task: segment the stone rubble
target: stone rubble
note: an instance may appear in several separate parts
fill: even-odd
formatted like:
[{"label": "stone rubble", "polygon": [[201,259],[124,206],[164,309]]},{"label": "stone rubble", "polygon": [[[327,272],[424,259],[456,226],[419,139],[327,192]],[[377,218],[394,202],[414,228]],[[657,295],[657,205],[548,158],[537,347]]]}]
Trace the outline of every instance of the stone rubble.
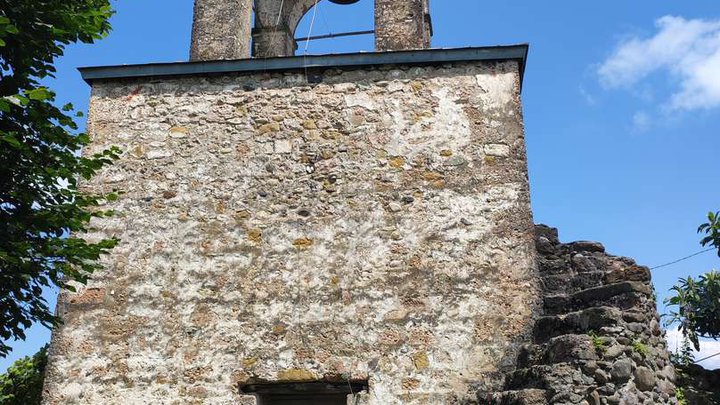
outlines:
[{"label": "stone rubble", "polygon": [[540,276],[542,280],[544,301],[543,314],[536,322],[531,343],[526,345],[518,359],[517,369],[507,375],[504,392],[498,393],[479,392],[478,397],[479,404],[505,404],[528,405],[553,404],[563,405],[572,404],[591,405],[676,404],[675,370],[670,361],[655,304],[648,268],[637,265],[632,259],[607,255],[602,244],[591,242],[560,243],[556,229],[539,224],[536,228],[536,243]]},{"label": "stone rubble", "polygon": [[684,395],[688,404],[693,405],[720,405],[720,370],[707,370],[697,365],[690,365],[678,368],[677,373],[678,385],[683,388]]}]

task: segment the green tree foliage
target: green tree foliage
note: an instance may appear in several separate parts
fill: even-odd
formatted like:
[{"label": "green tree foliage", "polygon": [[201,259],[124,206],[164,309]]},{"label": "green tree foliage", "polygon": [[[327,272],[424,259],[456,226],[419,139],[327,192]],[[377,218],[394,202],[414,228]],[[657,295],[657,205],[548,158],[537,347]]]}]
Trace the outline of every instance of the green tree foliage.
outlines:
[{"label": "green tree foliage", "polygon": [[7,405],[39,405],[41,401],[45,370],[47,363],[47,345],[32,357],[26,357],[17,361],[7,370],[5,374],[0,375],[0,404]]},{"label": "green tree foliage", "polygon": [[701,241],[702,246],[711,246],[717,249],[718,258],[720,255],[720,212],[710,212],[708,215],[708,222],[701,225],[698,229],[698,233],[704,233],[705,237]]},{"label": "green tree foliage", "polygon": [[[691,341],[696,350],[699,350],[699,337],[707,337],[716,339],[720,338],[720,272],[712,271],[700,276],[697,280],[692,277],[682,279],[670,290],[675,294],[666,300],[666,304],[677,307],[677,311],[671,311],[668,323],[672,324],[677,322],[685,338]],[[717,249],[720,257],[720,213],[712,213],[708,213],[708,222],[699,227],[698,232],[705,235],[700,243],[704,246],[710,245]]]},{"label": "green tree foliage", "polygon": [[694,364],[695,359],[693,349],[690,340],[685,336],[684,336],[680,347],[675,349],[676,350],[670,354],[670,359],[676,366],[681,367],[686,367]]},{"label": "green tree foliage", "polygon": [[55,107],[55,93],[40,84],[42,80],[53,76],[55,59],[63,54],[66,45],[79,42],[88,43],[103,37],[109,32],[110,0],[0,0],[0,357],[6,356],[10,349],[6,342],[10,339],[25,339],[24,331],[35,321],[51,328],[59,322],[41,295],[43,288],[55,285],[65,287],[68,280],[83,282],[98,266],[97,259],[117,243],[112,239],[93,244],[72,235],[85,231],[92,216],[110,215],[97,207],[102,199],[114,196],[95,196],[80,192],[77,187],[77,177],[88,178],[118,157],[118,150],[112,149],[93,156],[80,157],[78,151],[90,141],[87,134],[78,134],[72,106]]}]

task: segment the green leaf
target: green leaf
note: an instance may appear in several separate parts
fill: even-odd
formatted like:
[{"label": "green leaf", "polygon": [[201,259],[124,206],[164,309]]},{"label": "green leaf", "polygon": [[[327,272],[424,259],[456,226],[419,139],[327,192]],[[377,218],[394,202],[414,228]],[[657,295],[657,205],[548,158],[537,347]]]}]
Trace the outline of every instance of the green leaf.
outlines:
[{"label": "green leaf", "polygon": [[29,100],[25,97],[18,94],[15,95],[7,96],[3,98],[4,101],[15,105],[20,107],[24,107],[28,102]]},{"label": "green leaf", "polygon": [[53,93],[49,91],[45,88],[37,88],[26,92],[27,96],[30,100],[35,100],[39,101],[52,99],[53,95]]},{"label": "green leaf", "polygon": [[4,374],[0,375],[0,402],[4,405],[33,405],[41,403],[42,392],[46,366],[47,368],[47,346],[44,346],[38,353],[31,357],[25,357],[14,362],[7,370]]},{"label": "green leaf", "polygon": [[22,147],[22,143],[16,139],[16,138],[11,135],[2,135],[1,137],[0,135],[0,140],[1,140],[6,143],[15,148],[19,148]]}]

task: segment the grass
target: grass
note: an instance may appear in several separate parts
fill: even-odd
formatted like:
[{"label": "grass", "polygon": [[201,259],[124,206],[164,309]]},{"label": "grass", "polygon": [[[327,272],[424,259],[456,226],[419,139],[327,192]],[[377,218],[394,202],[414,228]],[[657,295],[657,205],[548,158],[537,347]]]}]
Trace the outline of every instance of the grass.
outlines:
[{"label": "grass", "polygon": [[649,349],[647,345],[636,339],[636,340],[633,341],[632,346],[634,351],[644,357],[646,357],[649,353]]},{"label": "grass", "polygon": [[682,387],[678,387],[677,389],[676,387],[676,397],[678,402],[676,403],[679,405],[688,405],[687,399],[686,399],[684,390]]},{"label": "grass", "polygon": [[592,343],[596,350],[597,351],[602,353],[606,351],[607,349],[606,344],[607,346],[607,344],[604,339],[597,335],[597,333],[593,331],[589,331],[588,335],[591,339]]}]

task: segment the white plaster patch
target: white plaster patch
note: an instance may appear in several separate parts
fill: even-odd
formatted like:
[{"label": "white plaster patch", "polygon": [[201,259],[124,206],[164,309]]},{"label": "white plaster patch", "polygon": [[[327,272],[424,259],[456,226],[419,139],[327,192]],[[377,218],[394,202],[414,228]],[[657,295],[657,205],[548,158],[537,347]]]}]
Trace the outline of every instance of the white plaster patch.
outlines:
[{"label": "white plaster patch", "polygon": [[491,156],[501,157],[505,157],[509,156],[510,152],[510,148],[508,145],[500,144],[488,144],[484,146],[484,151],[486,155]]},{"label": "white plaster patch", "polygon": [[173,152],[171,150],[167,149],[155,149],[148,151],[146,157],[151,160],[165,158],[173,156]]},{"label": "white plaster patch", "polygon": [[160,356],[155,352],[147,350],[143,350],[136,353],[125,360],[130,371],[137,378],[141,378],[146,375],[165,369],[166,359]]},{"label": "white plaster patch", "polygon": [[106,174],[102,175],[98,178],[108,184],[118,183],[124,181],[126,177],[125,173],[121,169],[113,168],[108,170]]},{"label": "white plaster patch", "polygon": [[366,93],[358,93],[354,94],[349,94],[344,96],[345,102],[348,107],[360,107],[364,108],[368,110],[376,110],[376,105],[374,100]]},{"label": "white plaster patch", "polygon": [[211,111],[211,101],[206,99],[194,98],[192,103],[186,103],[176,106],[175,108],[178,114],[181,113],[185,113],[182,115],[205,115]]},{"label": "white plaster patch", "polygon": [[259,148],[261,153],[268,154],[272,154],[275,152],[274,143],[270,142],[262,142],[264,143],[259,143],[257,144]]},{"label": "white plaster patch", "polygon": [[76,401],[80,399],[82,395],[84,390],[84,386],[78,383],[74,382],[67,382],[61,390],[65,398],[70,401]]},{"label": "white plaster patch", "polygon": [[510,104],[515,96],[515,85],[516,73],[510,71],[509,73],[489,74],[484,74],[476,75],[476,81],[480,88],[479,97],[482,102],[482,107],[485,111],[499,108],[503,109],[506,105]]},{"label": "white plaster patch", "polygon": [[276,140],[274,143],[274,149],[275,153],[284,154],[288,154],[292,152],[292,142],[288,140]]},{"label": "white plaster patch", "polygon": [[390,113],[392,120],[388,125],[390,138],[384,147],[391,156],[405,156],[411,159],[415,156],[429,150],[436,151],[443,149],[448,149],[459,152],[470,144],[472,135],[470,128],[470,121],[462,107],[458,102],[458,97],[450,88],[433,86],[432,93],[438,103],[436,111],[433,111],[431,116],[425,116],[411,126],[403,113],[409,109],[405,104],[407,100],[399,99],[392,99],[385,102],[392,107]]},{"label": "white plaster patch", "polygon": [[356,87],[356,85],[352,83],[338,83],[333,86],[333,90],[336,92],[343,93],[347,93],[354,90]]},{"label": "white plaster patch", "polygon": [[387,87],[387,90],[392,93],[401,91],[405,90],[406,86],[405,84],[400,81],[395,80],[390,82]]}]

